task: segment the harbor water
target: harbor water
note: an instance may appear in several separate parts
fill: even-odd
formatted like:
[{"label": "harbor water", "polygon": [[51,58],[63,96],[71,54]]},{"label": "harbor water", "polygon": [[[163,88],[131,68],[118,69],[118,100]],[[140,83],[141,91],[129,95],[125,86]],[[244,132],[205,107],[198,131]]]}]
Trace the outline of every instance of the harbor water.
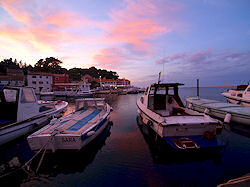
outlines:
[{"label": "harbor water", "polygon": [[[58,152],[55,154],[46,154],[39,170],[38,174],[31,173],[27,173],[19,169],[21,165],[28,161],[34,154],[29,148],[25,137],[0,148],[0,169],[1,175],[13,171],[8,176],[0,178],[1,186],[64,186],[215,186],[234,178],[240,177],[250,172],[250,128],[243,127],[236,124],[232,124],[228,128],[223,130],[222,134],[227,144],[223,150],[200,153],[194,152],[189,154],[176,152],[167,146],[161,144],[160,140],[155,138],[153,133],[138,122],[136,101],[141,95],[113,95],[107,98],[108,103],[114,108],[110,120],[112,121],[102,134],[93,142],[79,152]],[[226,101],[220,94],[226,88],[200,88],[200,97],[210,99],[222,101]],[[181,88],[179,91],[180,96],[184,102],[185,96],[196,96],[196,88]],[[74,111],[74,104],[72,100],[69,104],[67,113]],[[39,158],[30,166],[35,170],[40,159]]]}]

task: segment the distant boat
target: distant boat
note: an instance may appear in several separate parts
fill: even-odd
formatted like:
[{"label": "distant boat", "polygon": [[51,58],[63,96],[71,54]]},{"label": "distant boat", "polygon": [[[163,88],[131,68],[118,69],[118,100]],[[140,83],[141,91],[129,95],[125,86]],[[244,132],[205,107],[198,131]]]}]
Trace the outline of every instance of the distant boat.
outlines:
[{"label": "distant boat", "polygon": [[232,90],[228,90],[222,93],[223,96],[227,98],[228,102],[235,104],[239,104],[241,105],[250,107],[250,85],[239,85],[236,90],[230,89]]},{"label": "distant boat", "polygon": [[15,139],[19,137],[29,133],[42,127],[48,123],[54,116],[59,116],[59,114],[65,112],[67,107],[68,103],[64,101],[59,101],[55,102],[51,101],[38,101],[34,91],[32,88],[24,87],[4,87],[0,92],[0,109],[1,113],[0,126],[0,146]]},{"label": "distant boat", "polygon": [[67,88],[65,90],[61,91],[55,91],[53,92],[55,96],[61,96],[77,98],[86,97],[92,97],[94,92],[90,90],[90,84],[84,83],[83,84],[79,84],[79,87],[77,89]]},{"label": "distant boat", "polygon": [[128,94],[138,94],[139,92],[137,88],[133,87],[132,88],[128,88],[127,93]]},{"label": "distant boat", "polygon": [[29,145],[32,150],[37,151],[43,148],[49,151],[55,152],[57,150],[79,150],[85,146],[89,143],[103,131],[108,124],[111,110],[111,108],[106,102],[105,104],[104,98],[87,98],[83,99],[76,99],[76,108],[75,112],[73,112],[57,120],[53,121],[48,125],[34,133],[27,138]]},{"label": "distant boat", "polygon": [[40,96],[54,96],[54,92],[40,92]]},{"label": "distant boat", "polygon": [[184,84],[176,83],[159,83],[150,85],[143,96],[137,100],[138,112],[140,116],[143,123],[153,129],[158,136],[168,143],[174,148],[178,150],[184,150],[210,148],[217,148],[223,146],[223,144],[221,144],[217,141],[217,137],[216,135],[220,133],[222,129],[220,122],[203,113],[199,113],[190,109],[185,108],[178,94],[178,86]]}]

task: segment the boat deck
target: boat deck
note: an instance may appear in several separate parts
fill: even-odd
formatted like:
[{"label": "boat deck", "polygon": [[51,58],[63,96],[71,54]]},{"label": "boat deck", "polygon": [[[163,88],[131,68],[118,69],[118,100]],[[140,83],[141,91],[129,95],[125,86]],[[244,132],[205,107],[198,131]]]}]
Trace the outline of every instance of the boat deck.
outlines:
[{"label": "boat deck", "polygon": [[87,129],[100,120],[100,117],[104,115],[105,113],[106,112],[102,109],[104,108],[90,107],[86,108],[88,109],[82,109],[67,117],[60,121],[59,120],[53,125],[47,129],[41,132],[40,134],[50,134],[55,131],[59,131],[62,134],[81,134]]},{"label": "boat deck", "polygon": [[190,116],[186,115],[188,116],[172,116],[166,117],[164,118],[166,122],[166,125],[179,124],[205,124],[212,123],[216,123],[218,122],[210,118],[207,118],[202,115],[188,115]]}]

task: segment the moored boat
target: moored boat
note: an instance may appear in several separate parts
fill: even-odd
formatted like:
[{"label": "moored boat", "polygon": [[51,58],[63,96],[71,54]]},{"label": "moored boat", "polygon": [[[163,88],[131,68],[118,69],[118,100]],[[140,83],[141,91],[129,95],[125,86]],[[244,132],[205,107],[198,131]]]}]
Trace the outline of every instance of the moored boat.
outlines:
[{"label": "moored boat", "polygon": [[250,85],[239,85],[235,90],[231,89],[226,91],[222,93],[222,96],[226,97],[228,101],[229,102],[235,104],[239,104],[241,105],[250,107]]},{"label": "moored boat", "polygon": [[32,150],[37,151],[43,148],[49,151],[55,152],[57,150],[79,150],[85,146],[89,143],[103,131],[108,124],[111,110],[111,108],[106,102],[105,104],[104,98],[85,98],[83,99],[77,99],[76,102],[75,111],[57,120],[53,120],[50,124],[39,130],[34,133],[27,138],[29,145]]},{"label": "moored boat", "polygon": [[65,112],[67,107],[68,103],[64,101],[52,102],[54,101],[38,101],[34,91],[32,88],[24,87],[4,87],[0,93],[0,109],[1,113],[0,128],[0,146],[15,139],[32,132],[40,128],[49,123],[52,118],[56,116],[59,117],[60,113]]},{"label": "moored boat", "polygon": [[178,94],[178,86],[183,85],[179,83],[163,83],[161,84],[153,84],[149,86],[146,90],[144,95],[137,100],[138,112],[141,118],[143,123],[153,129],[158,136],[168,143],[174,148],[178,150],[184,150],[210,148],[218,148],[224,146],[224,143],[219,141],[217,138],[217,134],[221,133],[222,127],[219,121],[203,113],[200,113],[190,109],[185,108]]},{"label": "moored boat", "polygon": [[[77,83],[79,84],[72,83],[64,84],[62,85],[73,86],[71,85],[75,86],[75,87],[71,88],[66,88],[63,90],[56,90],[52,93],[56,96],[60,96],[72,98],[79,98],[92,97],[94,92],[91,90],[90,89],[90,84],[83,82],[85,83]],[[78,88],[74,88],[76,87],[77,87]],[[57,85],[59,85],[58,83]]]},{"label": "moored boat", "polygon": [[232,122],[245,125],[250,125],[250,108],[248,107],[236,104],[228,103],[223,102],[214,100],[198,98],[196,97],[187,97],[186,99],[186,103],[187,107],[197,111],[200,112],[206,112],[208,115],[219,118],[224,119],[224,121],[228,123]]}]

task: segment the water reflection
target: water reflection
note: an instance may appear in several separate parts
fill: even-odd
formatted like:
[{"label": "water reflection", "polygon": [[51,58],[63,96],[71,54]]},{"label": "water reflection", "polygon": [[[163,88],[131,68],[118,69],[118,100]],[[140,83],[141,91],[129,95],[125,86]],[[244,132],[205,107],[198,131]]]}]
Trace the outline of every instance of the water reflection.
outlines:
[{"label": "water reflection", "polygon": [[[44,162],[39,171],[40,176],[41,174],[55,177],[58,174],[69,174],[79,172],[83,172],[86,166],[90,164],[94,161],[95,157],[99,150],[103,149],[102,148],[105,144],[106,139],[110,136],[111,132],[110,131],[112,124],[110,121],[108,125],[104,130],[95,140],[79,151],[78,152],[74,152],[58,151],[54,154],[47,154]],[[35,163],[34,166],[37,166],[37,163]]]},{"label": "water reflection", "polygon": [[216,164],[220,164],[222,155],[221,153],[223,150],[214,149],[212,150],[194,151],[190,152],[182,151],[178,151],[174,149],[168,144],[159,137],[156,138],[156,133],[149,127],[142,123],[138,115],[137,117],[137,124],[149,148],[154,163],[161,164],[168,164],[177,163],[177,164],[190,162],[207,160],[211,160]]},{"label": "water reflection", "polygon": [[227,130],[243,136],[250,138],[250,127],[249,127],[245,125],[238,124],[232,123],[228,124],[224,124],[225,129]]},{"label": "water reflection", "polygon": [[[22,140],[21,142],[17,143],[11,147],[6,150],[3,149],[1,152],[1,162],[5,164],[1,168],[5,167],[5,170],[3,171],[4,177],[0,177],[0,182],[1,186],[4,185],[19,186],[20,184],[27,185],[31,185],[44,179],[57,176],[59,174],[73,174],[78,172],[82,173],[86,167],[94,161],[95,157],[105,144],[106,139],[111,135],[110,129],[113,124],[114,123],[110,122],[109,123],[102,133],[92,142],[81,150],[77,152],[72,152],[58,151],[54,154],[46,154],[37,175],[32,171],[35,171],[37,167],[41,157],[41,155],[35,158],[32,162],[29,172],[28,172],[20,168],[35,154],[30,149],[26,140]],[[15,181],[10,179],[15,178]]]}]

